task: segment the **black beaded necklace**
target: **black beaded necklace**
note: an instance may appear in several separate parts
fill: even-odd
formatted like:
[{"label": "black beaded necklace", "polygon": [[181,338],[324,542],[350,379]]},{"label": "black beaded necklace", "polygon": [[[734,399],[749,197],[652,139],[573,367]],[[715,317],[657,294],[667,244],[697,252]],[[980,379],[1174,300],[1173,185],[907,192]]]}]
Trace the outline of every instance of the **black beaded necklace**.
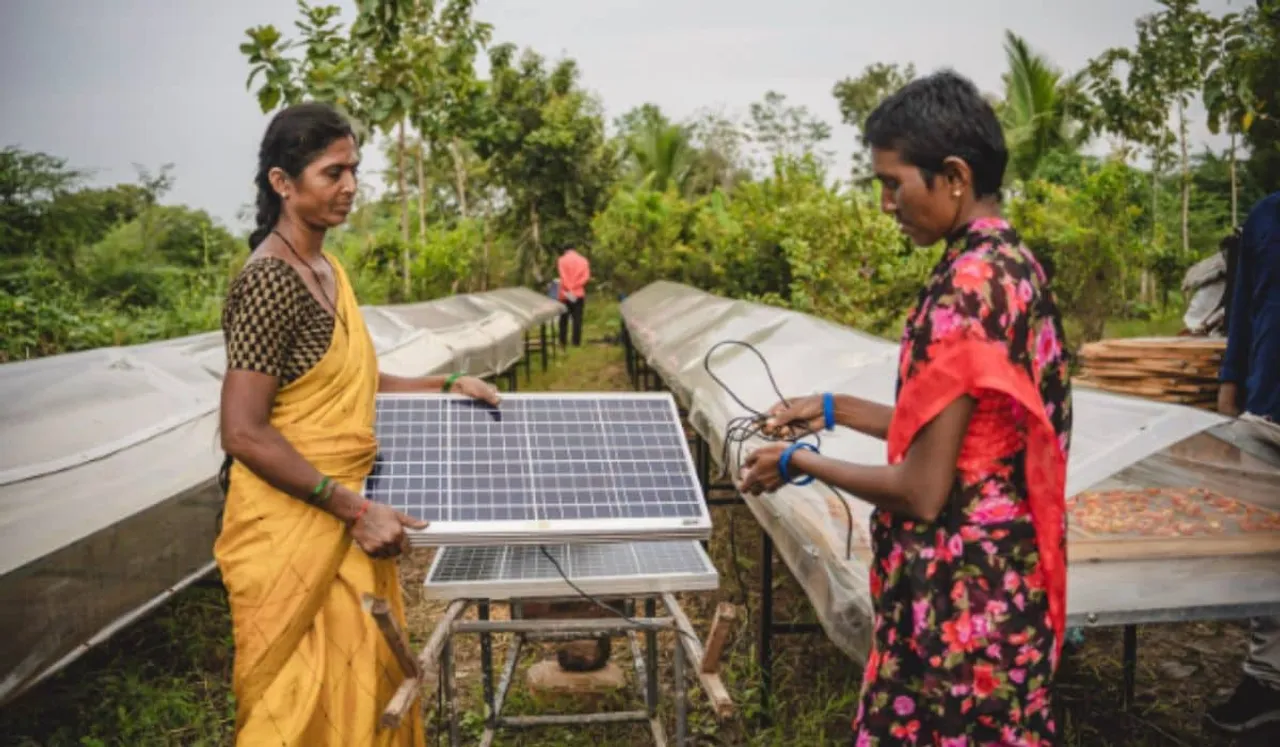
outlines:
[{"label": "black beaded necklace", "polygon": [[305,265],[311,272],[320,291],[320,295],[331,308],[335,318],[342,323],[344,329],[347,328],[346,320],[336,307],[337,283],[337,272],[322,252],[321,256],[325,261],[334,277],[335,289],[335,298],[331,299],[327,296],[321,279],[318,273],[311,264],[303,259],[292,243],[281,233],[274,228],[271,232],[281,239],[301,264]]}]

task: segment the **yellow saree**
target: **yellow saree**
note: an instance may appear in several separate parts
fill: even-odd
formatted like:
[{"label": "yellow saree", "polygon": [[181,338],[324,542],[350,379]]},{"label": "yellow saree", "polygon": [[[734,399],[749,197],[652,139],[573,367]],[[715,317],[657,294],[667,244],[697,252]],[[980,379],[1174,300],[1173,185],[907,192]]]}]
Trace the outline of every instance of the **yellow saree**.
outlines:
[{"label": "yellow saree", "polygon": [[[368,592],[388,599],[402,624],[405,616],[395,560],[373,560],[354,544],[344,524],[326,512],[278,491],[237,462],[232,468],[222,529],[213,550],[230,598],[235,649],[233,684],[237,702],[237,745],[422,746],[425,742],[420,713],[416,709],[398,731],[378,730],[377,719],[403,676],[373,619],[361,608],[361,594]],[[376,451],[373,427],[378,376],[376,353],[344,270],[330,257],[336,276],[339,314],[329,348],[312,370],[278,390],[270,421],[311,465],[349,488],[358,490],[372,467]]]}]

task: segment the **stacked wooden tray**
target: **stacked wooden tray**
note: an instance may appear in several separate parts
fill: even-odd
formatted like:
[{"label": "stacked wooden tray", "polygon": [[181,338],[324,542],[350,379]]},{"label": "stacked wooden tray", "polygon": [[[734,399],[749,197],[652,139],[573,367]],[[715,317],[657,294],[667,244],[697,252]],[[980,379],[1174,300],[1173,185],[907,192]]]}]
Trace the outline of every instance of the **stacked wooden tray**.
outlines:
[{"label": "stacked wooden tray", "polygon": [[1201,488],[1148,488],[1140,490],[1108,490],[1085,493],[1068,498],[1068,550],[1070,561],[1075,563],[1105,560],[1126,560],[1268,554],[1280,552],[1280,511]]},{"label": "stacked wooden tray", "polygon": [[1218,391],[1218,377],[1226,341],[1216,338],[1172,337],[1168,338],[1140,338],[1105,340],[1084,345],[1080,352],[1081,367],[1075,379],[1075,383],[1117,393],[1137,396],[1158,401],[1212,409],[1215,405]]}]

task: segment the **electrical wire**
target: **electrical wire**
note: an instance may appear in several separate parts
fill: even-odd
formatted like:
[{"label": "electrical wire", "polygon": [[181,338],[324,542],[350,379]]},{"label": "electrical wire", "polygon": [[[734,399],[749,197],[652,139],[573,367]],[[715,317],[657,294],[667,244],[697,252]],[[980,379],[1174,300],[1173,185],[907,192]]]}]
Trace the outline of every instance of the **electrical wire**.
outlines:
[{"label": "electrical wire", "polygon": [[[585,600],[598,607],[634,625],[638,628],[643,627],[645,624],[584,591],[572,581],[559,563],[545,546],[540,545],[539,549],[556,570],[564,581],[570,587]],[[689,638],[701,647],[701,642],[697,637],[678,627],[674,627],[674,631]]]},{"label": "electrical wire", "polygon": [[[799,443],[811,437],[814,448],[821,449],[821,435],[806,421],[798,420],[783,424],[782,432],[787,435],[777,435],[766,432],[764,426],[769,417],[768,413],[757,410],[743,401],[711,368],[711,358],[719,348],[729,345],[736,345],[747,349],[759,359],[778,401],[789,407],[790,402],[780,389],[767,360],[759,350],[749,343],[741,340],[724,340],[712,346],[704,356],[703,367],[709,377],[719,385],[732,400],[749,413],[731,418],[727,423],[720,463],[722,468],[720,480],[739,471],[743,463],[743,454],[746,444],[755,439],[776,442]],[[851,559],[853,553],[854,517],[846,494],[825,481],[816,480],[838,497],[845,511],[847,523],[845,560]]]},{"label": "electrical wire", "polygon": [[[726,345],[736,345],[748,349],[760,360],[771,386],[779,401],[786,405],[790,403],[780,389],[766,358],[750,343],[737,340],[726,340],[713,345],[704,356],[703,366],[708,376],[720,386],[738,406],[749,413],[728,420],[720,463],[722,467],[721,480],[728,475],[732,466],[735,470],[741,466],[744,447],[754,439],[776,442],[784,441],[795,443],[811,437],[815,447],[820,449],[822,436],[805,421],[795,421],[785,425],[788,436],[778,436],[765,432],[764,427],[769,415],[748,405],[711,369],[710,360],[715,351]],[[539,550],[569,587],[586,601],[639,628],[643,623],[586,592],[574,583],[546,546],[540,545]],[[854,518],[845,494],[825,481],[817,480],[838,497],[847,517],[846,560],[852,557]],[[696,637],[677,627],[675,631],[702,645]],[[736,545],[733,536],[733,524],[731,515],[731,545]],[[736,562],[736,549],[731,548]],[[745,589],[739,577],[739,587]]]}]

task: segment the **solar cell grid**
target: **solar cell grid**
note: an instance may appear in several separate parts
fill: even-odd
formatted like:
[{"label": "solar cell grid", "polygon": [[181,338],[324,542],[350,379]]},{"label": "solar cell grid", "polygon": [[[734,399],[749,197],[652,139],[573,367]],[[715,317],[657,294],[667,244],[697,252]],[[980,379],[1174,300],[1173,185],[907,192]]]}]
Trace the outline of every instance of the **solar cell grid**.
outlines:
[{"label": "solar cell grid", "polygon": [[512,395],[496,410],[462,398],[426,395],[380,395],[375,423],[380,453],[366,486],[369,496],[432,523],[433,527],[410,537],[417,544],[457,544],[467,536],[511,542],[547,542],[547,534],[613,540],[650,536],[671,537],[708,535],[710,523],[671,395]]},{"label": "solar cell grid", "polygon": [[[631,594],[715,589],[718,585],[718,573],[698,541],[658,541],[628,543],[555,545],[545,547],[571,582],[589,594]],[[571,596],[577,593],[537,546],[446,547],[438,552],[425,582],[428,597],[445,599]]]}]

